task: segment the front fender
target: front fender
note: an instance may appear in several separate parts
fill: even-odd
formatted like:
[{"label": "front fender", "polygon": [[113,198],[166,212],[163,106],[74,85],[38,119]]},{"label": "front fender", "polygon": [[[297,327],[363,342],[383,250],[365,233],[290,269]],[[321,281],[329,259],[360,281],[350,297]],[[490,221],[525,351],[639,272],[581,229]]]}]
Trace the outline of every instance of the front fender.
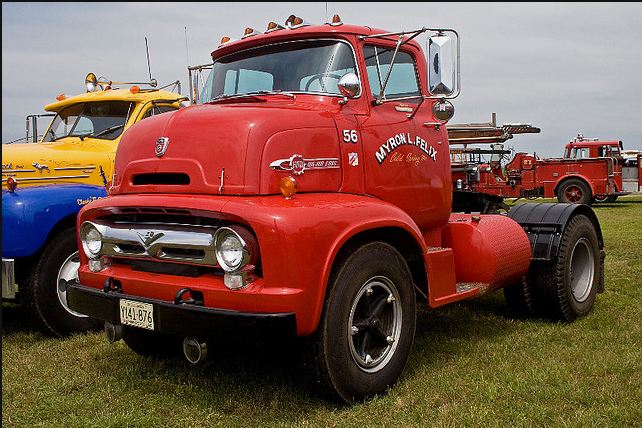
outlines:
[{"label": "front fender", "polygon": [[101,186],[69,184],[71,185],[37,186],[17,189],[13,192],[2,190],[2,256],[12,258],[31,256],[37,252],[45,243],[54,227],[61,221],[77,214],[81,207],[93,200],[107,196],[105,188]]},{"label": "front fender", "polygon": [[[280,287],[301,288],[304,317],[297,313],[298,334],[309,334],[316,330],[322,311],[327,287],[335,260],[342,247],[353,237],[365,231],[386,228],[400,229],[412,236],[423,253],[427,251],[421,232],[411,218],[399,208],[376,198],[346,194],[301,194],[288,201],[281,197],[272,198],[270,206],[252,209],[242,201],[232,201],[223,206],[223,212],[246,218],[256,231],[259,238],[264,277],[266,287],[273,287],[276,293]],[[262,234],[253,220],[251,212],[268,214],[273,218],[272,238],[261,239]]]}]

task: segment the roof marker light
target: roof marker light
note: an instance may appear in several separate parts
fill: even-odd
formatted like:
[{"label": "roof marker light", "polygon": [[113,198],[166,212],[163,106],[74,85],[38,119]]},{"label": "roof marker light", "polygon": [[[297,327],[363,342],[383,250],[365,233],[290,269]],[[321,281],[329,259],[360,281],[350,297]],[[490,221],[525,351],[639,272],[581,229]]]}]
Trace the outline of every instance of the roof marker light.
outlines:
[{"label": "roof marker light", "polygon": [[340,16],[337,14],[335,14],[332,19],[332,22],[329,24],[332,26],[336,26],[343,25],[343,23],[341,20]]},{"label": "roof marker light", "polygon": [[140,87],[135,85],[130,87],[130,91],[132,94],[136,94],[140,92]]},{"label": "roof marker light", "polygon": [[249,37],[256,35],[258,35],[258,34],[254,29],[250,27],[246,27],[244,31],[244,35],[242,37],[243,39]]},{"label": "roof marker light", "polygon": [[266,33],[283,29],[286,27],[280,25],[275,22],[272,21],[268,23]]},{"label": "roof marker light", "polygon": [[64,93],[62,93],[60,94],[56,97],[57,102],[58,101],[62,101],[66,99],[66,95]]},{"label": "roof marker light", "polygon": [[290,15],[287,19],[285,23],[285,26],[290,29],[295,29],[299,28],[303,26],[309,26],[310,24],[301,18],[294,15]]},{"label": "roof marker light", "polygon": [[220,46],[229,42],[230,42],[231,38],[227,36],[223,36],[225,37],[222,37],[219,45]]}]

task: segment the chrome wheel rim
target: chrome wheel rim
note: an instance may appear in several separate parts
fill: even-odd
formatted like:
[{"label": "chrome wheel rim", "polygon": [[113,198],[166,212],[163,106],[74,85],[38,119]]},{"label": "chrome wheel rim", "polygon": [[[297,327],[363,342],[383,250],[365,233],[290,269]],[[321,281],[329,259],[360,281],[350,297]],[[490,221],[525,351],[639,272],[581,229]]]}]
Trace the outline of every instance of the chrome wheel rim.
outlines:
[{"label": "chrome wheel rim", "polygon": [[76,317],[86,317],[86,315],[75,312],[68,307],[67,300],[67,291],[66,287],[61,285],[61,280],[70,281],[78,279],[78,271],[80,264],[78,251],[73,253],[64,261],[59,270],[56,283],[57,296],[62,306],[67,312]]},{"label": "chrome wheel rim", "polygon": [[359,289],[353,302],[347,324],[349,345],[352,358],[360,369],[369,373],[374,373],[384,368],[392,358],[396,350],[401,335],[402,321],[402,309],[398,290],[391,280],[381,275],[367,280]]},{"label": "chrome wheel rim", "polygon": [[587,300],[590,294],[595,274],[594,255],[589,241],[585,238],[581,238],[575,244],[571,253],[570,272],[571,290],[574,298],[577,302],[581,303]]}]

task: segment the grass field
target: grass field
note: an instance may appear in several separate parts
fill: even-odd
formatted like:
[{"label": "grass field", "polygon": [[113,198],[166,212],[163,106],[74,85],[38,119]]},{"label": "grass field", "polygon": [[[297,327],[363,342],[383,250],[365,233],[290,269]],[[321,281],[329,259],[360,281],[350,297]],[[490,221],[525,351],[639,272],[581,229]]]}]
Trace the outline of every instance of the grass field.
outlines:
[{"label": "grass field", "polygon": [[235,344],[209,350],[214,356],[204,365],[194,366],[182,361],[158,361],[139,357],[121,343],[109,345],[101,333],[79,335],[63,340],[47,338],[30,327],[18,306],[2,305],[2,427],[62,426],[69,427],[147,426],[154,427],[249,426],[394,426],[510,426],[617,427],[642,426],[642,195],[594,207],[603,227],[606,251],[606,291],[599,295],[592,313],[571,324],[556,324],[539,320],[515,320],[508,317],[501,292],[477,300],[419,313],[416,339],[411,358],[399,383],[387,394],[351,407],[328,402],[315,395],[307,385],[295,346],[279,348]]}]

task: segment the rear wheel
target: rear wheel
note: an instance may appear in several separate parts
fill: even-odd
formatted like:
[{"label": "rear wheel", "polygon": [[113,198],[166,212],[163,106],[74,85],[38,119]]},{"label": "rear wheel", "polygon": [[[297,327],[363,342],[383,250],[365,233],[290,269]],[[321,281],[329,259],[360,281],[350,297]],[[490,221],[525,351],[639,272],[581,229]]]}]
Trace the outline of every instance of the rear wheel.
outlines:
[{"label": "rear wheel", "polygon": [[540,312],[556,320],[571,321],[588,313],[592,309],[599,286],[602,269],[598,239],[593,223],[584,215],[576,215],[570,220],[565,229],[562,236],[557,260],[553,262],[534,266],[534,271],[532,277],[541,296],[537,305]]},{"label": "rear wheel", "polygon": [[98,321],[70,309],[67,304],[66,291],[66,282],[78,278],[79,261],[75,229],[70,228],[57,235],[48,243],[33,269],[27,282],[20,290],[21,301],[26,309],[31,313],[31,317],[43,332],[50,335],[61,337],[74,333],[99,328],[100,325]]},{"label": "rear wheel", "polygon": [[557,195],[558,201],[562,203],[585,204],[590,204],[592,200],[592,196],[591,189],[585,181],[578,179],[569,179],[560,184],[557,191]]},{"label": "rear wheel", "polygon": [[408,267],[399,252],[390,245],[376,241],[360,247],[342,263],[329,287],[323,315],[317,332],[311,342],[310,356],[316,380],[325,391],[338,398],[351,403],[384,391],[396,382],[405,367],[414,339],[416,320],[416,304],[412,280]]}]

